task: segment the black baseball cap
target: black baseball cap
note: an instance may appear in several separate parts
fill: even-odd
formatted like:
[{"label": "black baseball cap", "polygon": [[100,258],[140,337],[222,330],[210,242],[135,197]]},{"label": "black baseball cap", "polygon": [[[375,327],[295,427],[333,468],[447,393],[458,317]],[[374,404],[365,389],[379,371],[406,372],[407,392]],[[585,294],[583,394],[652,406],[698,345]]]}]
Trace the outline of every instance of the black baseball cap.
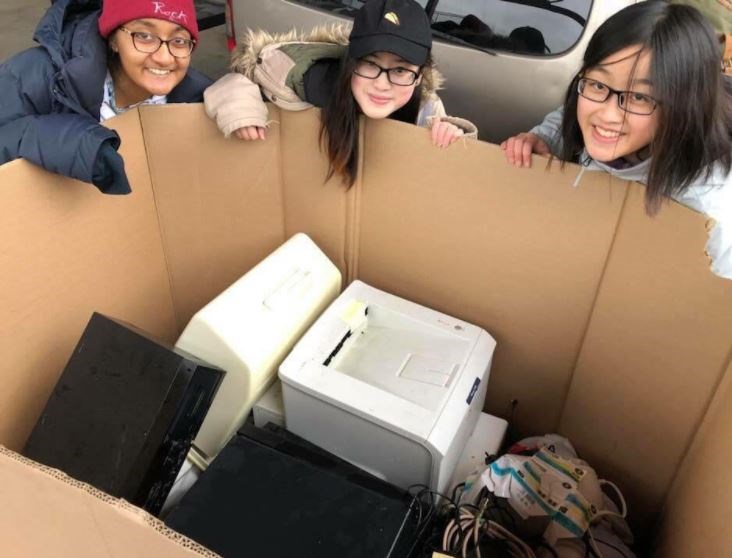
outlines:
[{"label": "black baseball cap", "polygon": [[383,51],[392,53],[413,64],[421,66],[426,62],[432,45],[432,36],[428,17],[423,7],[413,0],[367,0],[356,14],[349,40],[349,55],[353,58],[360,58],[375,52]]}]

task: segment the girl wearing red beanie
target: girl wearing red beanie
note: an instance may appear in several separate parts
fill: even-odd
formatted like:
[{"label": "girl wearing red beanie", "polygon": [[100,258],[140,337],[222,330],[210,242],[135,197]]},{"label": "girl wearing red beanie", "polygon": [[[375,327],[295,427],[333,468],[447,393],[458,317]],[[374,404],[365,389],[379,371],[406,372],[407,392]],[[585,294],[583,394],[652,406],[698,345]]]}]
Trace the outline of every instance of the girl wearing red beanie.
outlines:
[{"label": "girl wearing red beanie", "polygon": [[99,123],[138,105],[202,101],[203,91],[212,82],[207,77],[189,68],[190,56],[199,37],[193,0],[104,0],[100,10],[100,0],[55,0],[38,26],[34,38],[40,46],[21,52],[0,65],[0,164],[18,158],[24,158],[53,172],[95,184],[103,193],[124,194],[130,191],[122,160],[117,151],[120,141],[115,132]]}]

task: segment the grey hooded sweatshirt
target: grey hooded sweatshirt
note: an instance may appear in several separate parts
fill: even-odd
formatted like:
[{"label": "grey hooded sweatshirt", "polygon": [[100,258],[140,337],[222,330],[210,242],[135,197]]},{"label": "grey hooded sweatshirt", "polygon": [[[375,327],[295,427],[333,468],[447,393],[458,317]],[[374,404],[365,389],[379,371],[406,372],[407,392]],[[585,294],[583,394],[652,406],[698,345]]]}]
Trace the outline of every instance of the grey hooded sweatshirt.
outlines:
[{"label": "grey hooded sweatshirt", "polygon": [[[683,191],[673,196],[674,200],[713,219],[716,224],[710,229],[706,251],[711,260],[711,271],[717,275],[732,280],[732,172],[726,173],[721,165],[715,165],[707,178],[703,172],[698,179]],[[619,169],[592,159],[584,149],[580,159],[583,163],[574,185],[578,186],[584,171],[605,171],[622,180],[634,181],[645,184],[650,166],[650,159],[634,166]],[[531,129],[530,133],[536,134],[546,142],[555,157],[561,153],[562,143],[560,130],[563,117],[563,106],[546,116],[541,124]]]}]

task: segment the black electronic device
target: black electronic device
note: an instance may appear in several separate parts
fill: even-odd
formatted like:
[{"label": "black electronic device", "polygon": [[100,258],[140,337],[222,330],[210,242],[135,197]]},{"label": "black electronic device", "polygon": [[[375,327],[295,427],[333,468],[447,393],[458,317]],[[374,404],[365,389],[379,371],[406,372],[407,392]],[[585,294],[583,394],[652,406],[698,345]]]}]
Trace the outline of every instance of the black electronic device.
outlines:
[{"label": "black electronic device", "polygon": [[269,558],[304,556],[323,558],[406,558],[417,546],[417,509],[408,493],[379,479],[286,431],[270,424],[262,430],[246,423],[203,473],[197,482],[164,520],[169,527],[197,541],[225,558],[248,556],[265,556]]},{"label": "black electronic device", "polygon": [[75,479],[86,482],[114,496],[123,498],[157,516],[161,508],[208,410],[224,374],[222,370],[204,363],[192,356],[157,340],[132,326],[94,312],[25,447],[24,455],[43,464],[60,469]]}]

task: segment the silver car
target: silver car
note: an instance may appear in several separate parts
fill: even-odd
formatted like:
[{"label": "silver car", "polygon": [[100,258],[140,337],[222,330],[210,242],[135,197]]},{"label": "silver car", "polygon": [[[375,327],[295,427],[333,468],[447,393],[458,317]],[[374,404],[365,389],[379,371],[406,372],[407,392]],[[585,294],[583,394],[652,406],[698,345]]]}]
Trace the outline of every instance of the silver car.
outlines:
[{"label": "silver car", "polygon": [[[567,85],[580,66],[583,52],[594,30],[612,14],[635,1],[623,0],[418,0],[431,18],[434,40],[433,55],[440,70],[447,78],[446,89],[440,93],[449,113],[469,119],[477,125],[483,140],[499,142],[540,122],[544,115],[561,104]],[[322,24],[349,20],[363,2],[359,0],[226,0],[227,31],[230,49],[247,28],[283,32],[294,28],[306,30]]]}]

